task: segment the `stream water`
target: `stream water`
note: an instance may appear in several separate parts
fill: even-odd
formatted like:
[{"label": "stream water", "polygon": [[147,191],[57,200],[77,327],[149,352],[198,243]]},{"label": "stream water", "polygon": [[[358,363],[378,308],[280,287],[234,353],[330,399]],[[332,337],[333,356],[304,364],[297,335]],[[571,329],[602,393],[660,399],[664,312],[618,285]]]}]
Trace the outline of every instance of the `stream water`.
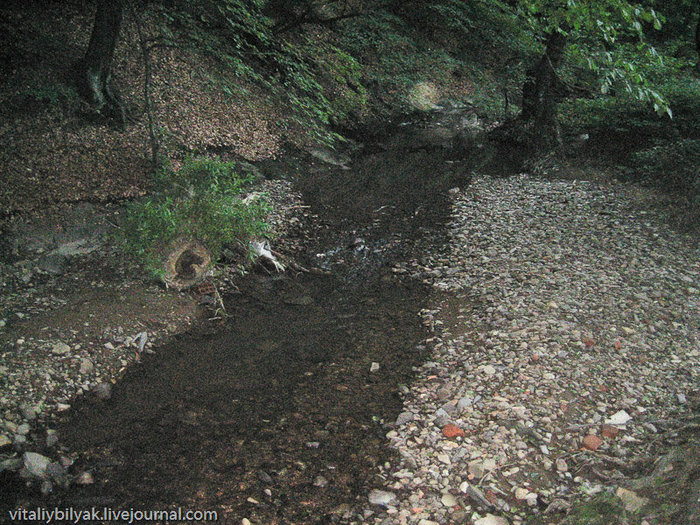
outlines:
[{"label": "stream water", "polygon": [[366,505],[366,494],[378,484],[376,467],[391,457],[384,436],[401,409],[400,385],[410,382],[413,367],[425,359],[423,343],[427,336],[418,314],[430,299],[428,290],[421,283],[399,279],[391,273],[392,263],[434,248],[449,210],[446,198],[449,187],[467,184],[472,166],[444,144],[416,139],[416,129],[427,129],[413,123],[370,143],[344,168],[293,156],[261,166],[268,175],[292,177],[320,224],[317,236],[309,241],[305,264],[329,269],[329,275],[250,275],[239,283],[240,292],[225,299],[230,318],[223,326],[205,326],[161,348],[127,373],[108,401],[81,400],[56,427],[62,442],[79,455],[77,468],[92,471],[96,482],[40,498],[27,498],[22,503],[46,507],[164,509],[176,507],[217,511],[221,523],[237,523],[246,517],[254,523],[306,524],[339,522]]}]

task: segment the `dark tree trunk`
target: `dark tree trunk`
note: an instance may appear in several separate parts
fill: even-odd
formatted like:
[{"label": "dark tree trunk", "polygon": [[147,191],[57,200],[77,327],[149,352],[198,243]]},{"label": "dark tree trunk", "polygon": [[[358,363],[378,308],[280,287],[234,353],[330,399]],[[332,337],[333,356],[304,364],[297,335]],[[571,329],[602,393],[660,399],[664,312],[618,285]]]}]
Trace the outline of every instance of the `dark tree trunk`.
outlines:
[{"label": "dark tree trunk", "polygon": [[557,115],[557,106],[559,102],[565,95],[565,88],[557,76],[556,72],[562,61],[566,42],[566,38],[562,33],[555,32],[548,35],[545,52],[536,65],[527,72],[527,78],[523,85],[521,118],[530,132],[528,134],[533,146],[539,149],[548,149],[561,143],[561,137]]},{"label": "dark tree trunk", "polygon": [[123,0],[98,0],[94,24],[86,54],[79,62],[77,66],[77,88],[79,93],[94,106],[96,110],[111,118],[115,119],[120,127],[124,128],[126,124],[125,113],[122,103],[112,84],[111,70],[112,62],[120,31],[123,15]]},{"label": "dark tree trunk", "polygon": [[696,70],[700,71],[700,10],[698,10],[698,20],[696,24],[695,35],[695,42],[696,52],[698,56],[698,60],[696,64]]}]

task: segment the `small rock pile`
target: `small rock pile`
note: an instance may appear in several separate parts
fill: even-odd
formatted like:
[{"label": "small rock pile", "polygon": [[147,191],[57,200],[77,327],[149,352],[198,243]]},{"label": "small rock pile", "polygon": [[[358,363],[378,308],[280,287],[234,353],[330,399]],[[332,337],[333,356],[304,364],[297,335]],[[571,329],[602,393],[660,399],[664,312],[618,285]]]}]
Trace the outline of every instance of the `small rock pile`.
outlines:
[{"label": "small rock pile", "polygon": [[361,520],[366,523],[398,524],[469,523],[480,525],[522,524],[535,514],[565,512],[578,495],[615,491],[631,513],[643,510],[644,499],[624,488],[625,470],[649,451],[673,422],[689,412],[689,399],[697,394],[700,371],[700,263],[696,239],[675,233],[656,222],[653,211],[638,208],[625,185],[602,187],[582,181],[552,181],[521,175],[507,179],[477,178],[465,192],[454,191],[449,246],[445,253],[395,267],[395,272],[426,280],[443,293],[434,308],[422,312],[424,322],[434,333],[425,343],[432,351],[431,360],[420,367],[415,385],[404,391],[404,409],[387,437],[401,460],[380,470],[385,486],[372,492]]}]

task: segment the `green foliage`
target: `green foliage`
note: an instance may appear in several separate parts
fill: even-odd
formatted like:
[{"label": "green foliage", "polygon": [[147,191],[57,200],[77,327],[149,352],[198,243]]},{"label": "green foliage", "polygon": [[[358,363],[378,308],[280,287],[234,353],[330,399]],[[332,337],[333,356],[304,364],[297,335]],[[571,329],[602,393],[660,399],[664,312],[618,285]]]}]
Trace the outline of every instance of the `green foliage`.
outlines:
[{"label": "green foliage", "polygon": [[542,0],[529,0],[519,3],[520,14],[535,33],[545,34],[556,32],[566,34],[569,47],[567,55],[585,63],[596,79],[601,93],[606,94],[614,90],[623,91],[641,101],[651,104],[657,113],[672,116],[670,108],[661,94],[650,85],[643,70],[662,65],[662,60],[658,52],[644,40],[645,24],[657,30],[661,28],[663,17],[651,7],[646,8],[623,0],[603,0],[596,2],[571,0],[565,3],[553,3]]},{"label": "green foliage", "polygon": [[[669,64],[665,81],[658,84],[657,89],[669,103],[674,113],[674,119],[660,117],[648,110],[644,103],[630,96],[603,96],[592,99],[570,101],[563,105],[562,113],[571,133],[589,132],[591,145],[601,154],[610,157],[627,179],[641,182],[658,187],[669,193],[679,204],[688,205],[688,216],[681,219],[685,226],[693,226],[700,208],[700,132],[697,126],[697,116],[700,112],[700,78],[675,70],[673,64]],[[663,77],[663,71],[655,71],[654,76]]]},{"label": "green foliage", "polygon": [[237,92],[236,85],[240,79],[251,81],[267,89],[269,93],[286,103],[291,113],[291,121],[303,129],[317,141],[329,144],[338,137],[328,130],[329,121],[334,110],[318,78],[314,63],[295,46],[273,32],[273,22],[265,13],[266,2],[262,0],[208,0],[195,4],[182,0],[177,0],[171,5],[160,7],[160,12],[166,23],[163,29],[163,40],[179,46],[184,42],[197,51],[215,58],[221,65],[219,83],[225,92],[232,94]]},{"label": "green foliage", "polygon": [[132,203],[128,207],[125,221],[119,235],[119,239],[127,250],[138,258],[150,272],[157,276],[162,276],[164,251],[176,238],[185,237],[197,239],[209,249],[215,261],[224,245],[239,242],[245,243],[251,237],[263,234],[267,229],[264,219],[266,207],[263,202],[244,203],[240,196],[253,182],[252,176],[239,176],[234,170],[237,164],[204,158],[189,159],[178,171],[162,170],[155,175],[155,192],[144,200]]},{"label": "green foliage", "polygon": [[362,67],[356,58],[334,45],[321,46],[314,42],[307,40],[304,46],[304,51],[310,56],[315,53],[317,66],[319,70],[320,83],[327,86],[325,90],[328,94],[330,109],[329,120],[334,123],[346,122],[360,116],[366,111],[368,100],[368,91],[362,83]]},{"label": "green foliage", "polygon": [[658,140],[655,145],[632,154],[631,159],[631,166],[642,180],[651,180],[675,192],[683,192],[691,195],[696,205],[700,205],[700,139],[683,139],[675,141]]},{"label": "green foliage", "polygon": [[588,502],[577,505],[562,523],[566,525],[614,525],[626,523],[625,512],[619,500],[611,494],[601,494],[596,496]]},{"label": "green foliage", "polygon": [[14,93],[14,105],[25,106],[35,104],[47,108],[53,112],[60,113],[65,113],[67,109],[73,106],[79,99],[77,92],[74,88],[61,83],[45,83],[41,82]]},{"label": "green foliage", "polygon": [[661,95],[667,101],[674,114],[674,119],[661,118],[648,111],[645,103],[627,93],[623,93],[617,96],[602,96],[586,99],[570,100],[562,104],[562,114],[567,125],[573,129],[585,130],[592,135],[612,132],[632,134],[637,141],[641,137],[647,140],[641,145],[648,145],[650,139],[668,139],[675,140],[681,137],[693,138],[698,132],[696,122],[700,109],[700,79],[688,74],[681,74],[673,68],[657,70],[650,79],[660,78],[655,87]]},{"label": "green foliage", "polygon": [[408,97],[412,88],[422,82],[430,82],[438,85],[452,82],[454,73],[464,66],[464,62],[451,54],[443,47],[425,39],[423,35],[412,28],[409,22],[394,14],[384,11],[378,11],[372,15],[346,22],[338,28],[339,46],[350,56],[354,56],[361,67],[362,82],[386,106],[371,108],[376,114],[380,114],[388,108],[392,110],[408,111],[412,110]]}]

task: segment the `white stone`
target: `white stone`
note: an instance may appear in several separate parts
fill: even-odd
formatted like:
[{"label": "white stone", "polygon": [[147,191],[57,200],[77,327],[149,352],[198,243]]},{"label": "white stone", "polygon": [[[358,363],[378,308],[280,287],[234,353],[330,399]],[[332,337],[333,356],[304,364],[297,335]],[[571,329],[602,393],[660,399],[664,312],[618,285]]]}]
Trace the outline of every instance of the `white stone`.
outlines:
[{"label": "white stone", "polygon": [[46,470],[51,461],[49,458],[34,452],[25,452],[24,457],[24,466],[29,474],[32,476],[43,479],[46,475]]},{"label": "white stone", "polygon": [[633,418],[624,410],[620,410],[612,416],[604,421],[606,424],[617,425],[624,425],[629,422]]},{"label": "white stone", "polygon": [[514,494],[516,499],[519,500],[523,500],[527,499],[527,498],[530,493],[527,489],[519,487],[515,489]]},{"label": "white stone", "polygon": [[491,514],[487,514],[486,516],[478,519],[474,521],[474,525],[509,525],[508,519],[501,517],[495,516]]},{"label": "white stone", "polygon": [[453,507],[457,505],[457,500],[452,494],[446,493],[442,495],[441,500],[442,504],[447,507]]}]

